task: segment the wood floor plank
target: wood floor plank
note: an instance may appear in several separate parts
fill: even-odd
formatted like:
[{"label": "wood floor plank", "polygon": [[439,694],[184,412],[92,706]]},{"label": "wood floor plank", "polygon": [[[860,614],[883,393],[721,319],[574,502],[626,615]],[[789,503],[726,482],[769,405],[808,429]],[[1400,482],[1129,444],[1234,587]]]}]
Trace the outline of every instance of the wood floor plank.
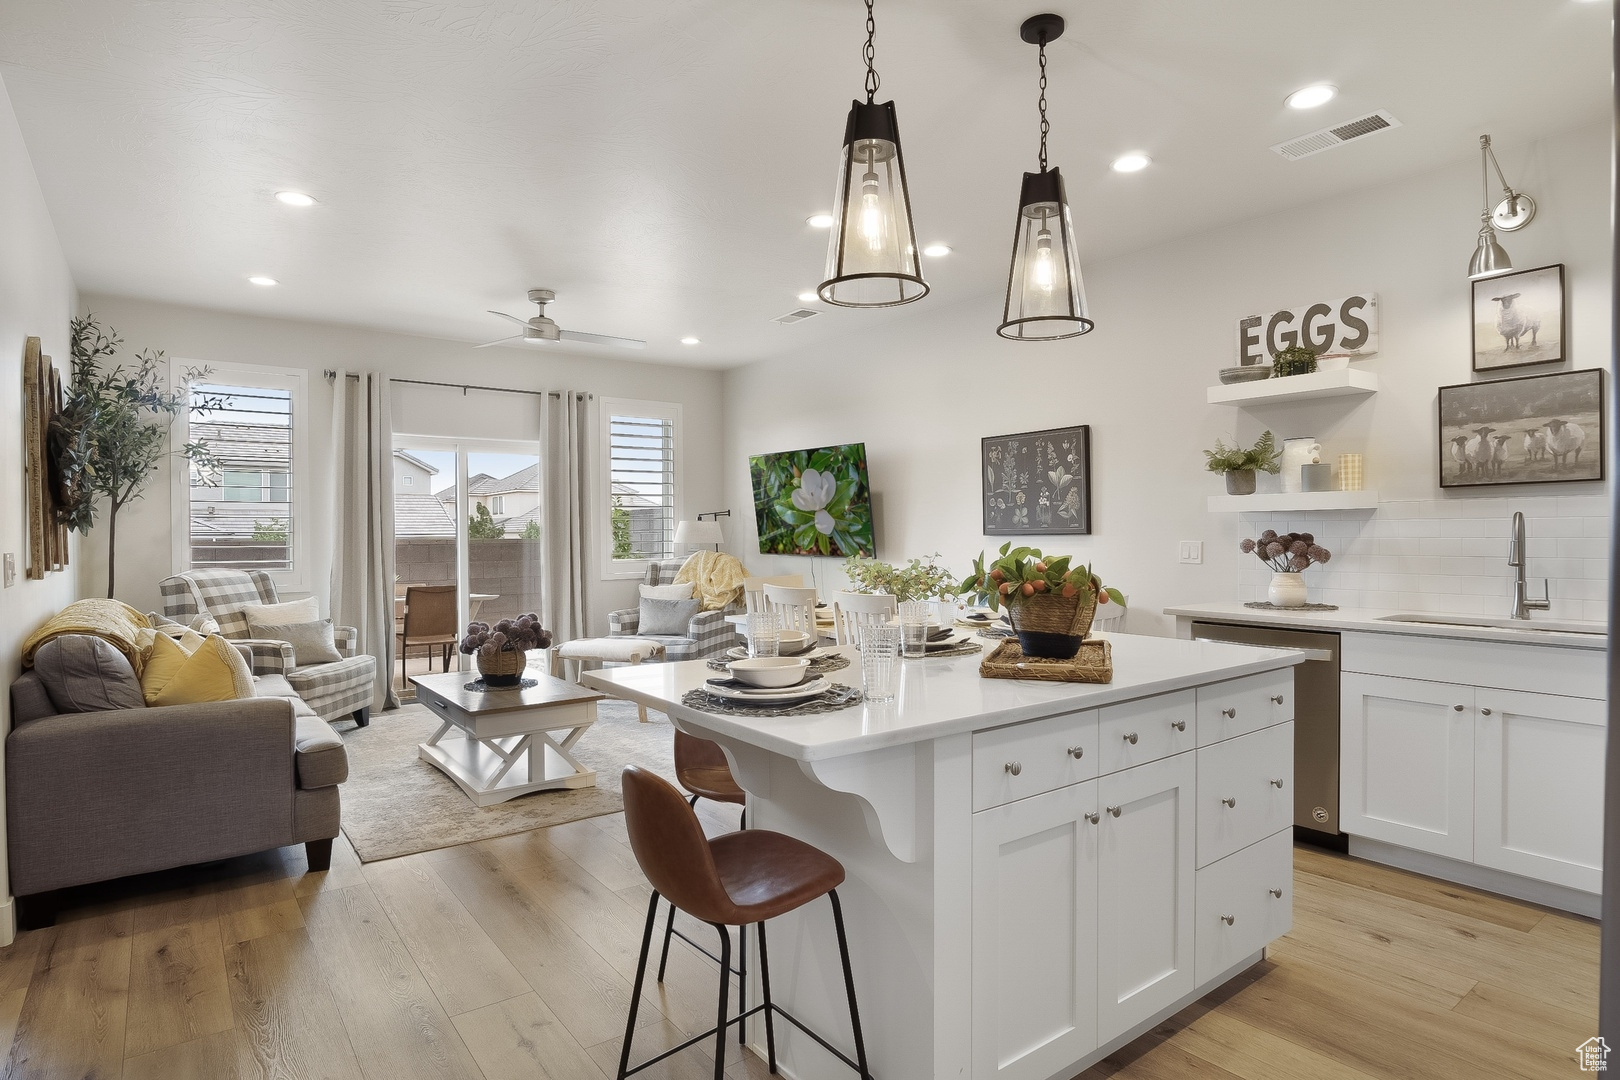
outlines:
[{"label": "wood floor plank", "polygon": [[287,876],[276,876],[227,890],[220,895],[218,907],[222,940],[227,946],[256,938],[303,928],[304,920],[296,895],[296,880]]},{"label": "wood floor plank", "polygon": [[305,931],[300,929],[255,938],[226,947],[226,960],[234,1012],[237,1071],[240,1080],[364,1080],[313,945]]},{"label": "wood floor plank", "polygon": [[1488,981],[1482,981],[1452,1010],[1458,1014],[1471,1017],[1493,1027],[1512,1032],[1527,1040],[1538,1042],[1554,1051],[1572,1049],[1598,1032],[1597,1002],[1594,996],[1590,1009],[1577,1012],[1551,1005],[1532,995],[1496,985]]},{"label": "wood floor plank", "polygon": [[308,932],[315,946],[349,1038],[368,1080],[482,1080],[476,1064],[369,886],[360,885],[315,894],[302,899]]},{"label": "wood floor plank", "polygon": [[1229,1016],[1218,1008],[1208,1008],[1173,1036],[1173,1040],[1187,1052],[1244,1080],[1371,1080],[1368,1074],[1334,1058]]},{"label": "wood floor plank", "polygon": [[127,1059],[124,1064],[123,1080],[239,1080],[234,1032],[225,1030]]},{"label": "wood floor plank", "polygon": [[228,1030],[234,1025],[218,920],[206,919],[133,934],[127,1032],[124,1052],[126,1057],[138,1057],[172,1045],[191,1042],[201,1037]]},{"label": "wood floor plank", "polygon": [[485,1080],[604,1080],[613,1073],[604,1073],[537,995],[531,992],[455,1016],[453,1022],[483,1072]]},{"label": "wood floor plank", "polygon": [[308,872],[306,859],[302,859],[303,871],[295,882],[294,891],[299,898],[324,890],[345,888],[365,882],[363,866],[347,837],[340,832],[334,840],[331,855],[330,870],[322,872]]},{"label": "wood floor plank", "polygon": [[631,848],[584,821],[575,821],[543,829],[545,839],[595,876],[611,890],[623,888],[644,880]]},{"label": "wood floor plank", "polygon": [[[713,1080],[714,1070],[713,1043],[706,1040],[666,1059],[635,1075],[652,1080]],[[632,1044],[630,1062],[631,1067],[682,1042],[689,1037],[682,1029],[666,1020],[638,1029]],[[616,1075],[622,1047],[622,1027],[620,1035],[591,1047],[588,1052],[599,1068],[610,1077]],[[741,1048],[731,1040],[726,1049],[728,1063],[738,1062]]]},{"label": "wood floor plank", "polygon": [[378,871],[369,877],[372,889],[446,1013],[453,1016],[531,992],[531,988],[426,860],[396,860],[373,865]]},{"label": "wood floor plank", "polygon": [[1360,976],[1375,981],[1392,993],[1405,995],[1444,1008],[1452,1008],[1477,986],[1478,980],[1405,955],[1389,947],[1390,943],[1372,935],[1333,926],[1321,920],[1296,919],[1294,931],[1272,945],[1267,955],[1275,961],[1311,964]]},{"label": "wood floor plank", "polygon": [[37,1080],[119,1077],[122,1070],[130,976],[132,911],[124,911],[65,923],[40,943],[33,975],[17,1024],[6,1075]]},{"label": "wood floor plank", "polygon": [[1521,931],[1529,931],[1546,914],[1543,909],[1454,883],[1428,877],[1306,845],[1295,845],[1295,871],[1410,900]]}]

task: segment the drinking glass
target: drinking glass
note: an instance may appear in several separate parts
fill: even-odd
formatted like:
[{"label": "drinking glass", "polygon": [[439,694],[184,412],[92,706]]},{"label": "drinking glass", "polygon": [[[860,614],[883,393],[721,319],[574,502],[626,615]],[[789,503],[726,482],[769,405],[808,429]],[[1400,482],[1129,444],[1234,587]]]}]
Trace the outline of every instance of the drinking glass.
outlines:
[{"label": "drinking glass", "polygon": [[901,627],[892,623],[869,626],[862,635],[861,652],[863,688],[866,698],[873,702],[893,701],[898,694],[901,672],[900,648],[902,635]]},{"label": "drinking glass", "polygon": [[750,657],[776,657],[779,653],[779,625],[777,613],[773,611],[757,611],[747,614],[747,625],[748,650]]},{"label": "drinking glass", "polygon": [[898,603],[898,607],[903,645],[903,652],[906,657],[920,657],[926,655],[926,643],[930,611],[935,607],[928,601],[909,600]]}]

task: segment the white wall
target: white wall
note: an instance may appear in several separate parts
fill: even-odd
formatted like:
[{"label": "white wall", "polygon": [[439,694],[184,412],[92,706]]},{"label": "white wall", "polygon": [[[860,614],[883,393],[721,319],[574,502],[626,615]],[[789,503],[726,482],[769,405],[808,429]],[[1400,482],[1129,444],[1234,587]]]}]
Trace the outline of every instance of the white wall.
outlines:
[{"label": "white wall", "polygon": [[[317,463],[330,459],[331,386],[322,374],[325,369],[379,370],[397,378],[524,389],[580,390],[602,395],[677,402],[684,408],[684,506],[702,510],[720,499],[721,377],[713,371],[629,362],[608,353],[588,356],[503,348],[476,350],[469,344],[316,323],[251,316],[100,295],[86,295],[82,305],[124,336],[127,356],[147,346],[165,350],[172,360],[212,364],[235,363],[300,369],[308,375],[310,458]],[[402,386],[396,388],[396,429],[403,434],[449,434],[488,439],[538,439],[538,410],[531,396]],[[171,495],[168,476],[159,476],[149,486],[143,500],[119,516],[117,596],[144,611],[160,605],[157,584],[171,569]],[[325,602],[330,568],[330,474],[317,467],[311,476],[313,508],[310,589]],[[606,612],[635,603],[634,581],[604,579],[592,565],[592,633],[607,633]],[[86,545],[89,590],[105,592],[105,531],[97,530]]]},{"label": "white wall", "polygon": [[[41,623],[78,595],[79,546],[70,538],[70,569],[34,582],[26,578],[28,522],[24,477],[24,436],[22,390],[22,361],[26,336],[40,336],[44,353],[53,357],[65,375],[69,365],[69,322],[76,309],[75,288],[4,86],[0,83],[0,238],[0,369],[0,533],[0,550],[15,555],[18,583],[0,592],[0,675],[7,688],[19,673],[22,640]],[[10,943],[13,923],[9,898],[0,910],[0,944]],[[11,730],[9,693],[0,694],[0,733]],[[6,853],[0,844],[0,881],[6,872]],[[0,837],[3,833],[3,799],[0,795]],[[3,747],[0,743],[0,774],[3,778]]]},{"label": "white wall", "polygon": [[[1252,440],[1268,426],[1280,437],[1315,435],[1331,459],[1341,451],[1365,454],[1367,482],[1406,519],[1434,516],[1505,519],[1508,494],[1522,499],[1535,538],[1561,504],[1548,495],[1603,497],[1606,483],[1442,493],[1436,484],[1436,389],[1471,380],[1468,263],[1478,224],[1478,160],[1465,157],[1446,169],[1083,267],[1097,330],[1071,342],[1018,344],[995,337],[1002,296],[929,297],[900,325],[727,372],[725,463],[728,503],[735,510],[729,546],[757,573],[816,572],[824,591],[844,580],[833,560],[758,556],[746,459],[749,454],[852,441],[867,443],[880,557],[893,561],[938,551],[960,570],[985,545],[980,515],[980,437],[1078,424],[1092,425],[1093,535],[1061,544],[1131,596],[1128,630],[1168,633],[1173,623],[1158,613],[1168,604],[1231,600],[1253,584],[1235,549],[1240,527],[1264,527],[1260,515],[1209,514],[1204,496],[1222,491],[1221,478],[1204,471],[1201,451],[1219,437]],[[1541,211],[1529,228],[1502,239],[1518,266],[1566,263],[1570,310],[1569,363],[1507,374],[1606,366],[1610,347],[1609,131],[1600,125],[1564,133],[1502,155],[1509,176],[1537,199]],[[1205,404],[1205,389],[1234,358],[1235,321],[1242,315],[1364,291],[1379,294],[1381,321],[1380,355],[1358,363],[1379,375],[1382,391],[1371,397],[1244,411]],[[1404,587],[1380,563],[1366,562],[1358,579],[1348,559],[1332,583],[1347,599],[1366,602]],[[1591,576],[1608,572],[1598,560],[1574,559],[1541,569],[1575,579],[1553,581],[1553,594],[1574,601],[1598,596]],[[1203,539],[1204,564],[1178,565],[1177,541]],[[1370,512],[1336,536],[1377,538]],[[1439,571],[1458,578],[1483,576],[1491,560],[1480,547],[1480,565]],[[1290,515],[1270,523],[1281,531],[1325,515]],[[950,258],[1004,259],[1004,253],[956,251]],[[1510,590],[1505,562],[1495,570],[1501,600]],[[1077,231],[1085,235],[1085,207],[1075,207]],[[1449,606],[1438,593],[1424,607]]]}]

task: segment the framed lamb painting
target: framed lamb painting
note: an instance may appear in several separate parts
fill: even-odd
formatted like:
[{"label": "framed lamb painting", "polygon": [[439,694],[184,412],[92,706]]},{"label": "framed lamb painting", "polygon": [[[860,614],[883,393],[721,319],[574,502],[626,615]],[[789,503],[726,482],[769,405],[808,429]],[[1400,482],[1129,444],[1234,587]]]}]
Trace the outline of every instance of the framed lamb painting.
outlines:
[{"label": "framed lamb painting", "polygon": [[1602,369],[1588,369],[1442,387],[1438,395],[1440,487],[1449,488],[1604,479],[1605,442]]},{"label": "framed lamb painting", "polygon": [[983,517],[985,535],[1085,535],[1091,532],[1090,459],[1089,424],[1006,436],[985,437],[982,441]]},{"label": "framed lamb painting", "polygon": [[1479,279],[1472,282],[1472,334],[1473,370],[1480,372],[1538,364],[1560,362],[1565,359],[1566,308],[1563,263]]}]

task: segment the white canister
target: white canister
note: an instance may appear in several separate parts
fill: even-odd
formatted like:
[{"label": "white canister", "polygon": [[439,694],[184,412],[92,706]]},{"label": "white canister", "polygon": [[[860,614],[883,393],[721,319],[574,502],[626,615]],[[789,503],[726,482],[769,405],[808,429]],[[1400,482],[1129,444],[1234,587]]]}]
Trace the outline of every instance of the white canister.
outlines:
[{"label": "white canister", "polygon": [[1281,466],[1280,476],[1282,491],[1295,494],[1302,490],[1301,469],[1304,465],[1322,463],[1322,449],[1320,443],[1313,437],[1286,438],[1282,443]]}]

